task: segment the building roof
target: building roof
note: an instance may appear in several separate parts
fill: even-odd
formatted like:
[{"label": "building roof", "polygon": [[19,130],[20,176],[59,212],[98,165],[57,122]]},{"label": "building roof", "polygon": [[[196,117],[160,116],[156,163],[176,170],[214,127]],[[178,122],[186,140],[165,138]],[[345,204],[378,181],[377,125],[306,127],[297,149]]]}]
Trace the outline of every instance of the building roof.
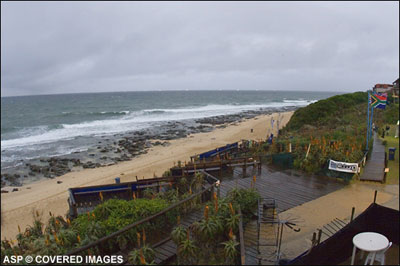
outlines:
[{"label": "building roof", "polygon": [[376,88],[390,88],[394,86],[391,84],[377,84],[373,87]]}]

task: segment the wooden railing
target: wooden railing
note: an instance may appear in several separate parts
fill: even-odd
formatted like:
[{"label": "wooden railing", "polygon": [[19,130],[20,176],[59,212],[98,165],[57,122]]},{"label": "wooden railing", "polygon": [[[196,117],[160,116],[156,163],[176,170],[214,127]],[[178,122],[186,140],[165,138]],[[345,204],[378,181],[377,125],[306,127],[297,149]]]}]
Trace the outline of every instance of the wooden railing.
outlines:
[{"label": "wooden railing", "polygon": [[227,159],[223,159],[212,161],[207,161],[196,163],[192,163],[190,162],[182,166],[176,166],[171,168],[170,170],[172,174],[185,176],[201,170],[206,171],[219,171],[221,175],[223,167],[230,166],[228,167],[236,166],[240,166],[244,167],[244,170],[247,166],[256,165],[260,168],[261,164],[261,156],[256,156],[251,156],[236,158]]},{"label": "wooden railing", "polygon": [[245,253],[244,236],[243,219],[242,213],[240,208],[240,206],[238,211],[240,216],[239,225],[239,234],[240,252],[240,261],[241,265],[245,265]]}]

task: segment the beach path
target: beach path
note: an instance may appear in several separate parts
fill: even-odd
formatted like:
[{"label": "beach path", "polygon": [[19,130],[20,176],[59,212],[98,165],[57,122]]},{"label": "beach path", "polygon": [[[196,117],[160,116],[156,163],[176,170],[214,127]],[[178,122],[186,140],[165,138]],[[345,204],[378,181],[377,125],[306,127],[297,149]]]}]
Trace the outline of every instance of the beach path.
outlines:
[{"label": "beach path", "polygon": [[377,136],[377,134],[374,134],[374,138],[373,147],[370,158],[369,159],[366,163],[366,165],[362,174],[360,177],[360,180],[369,181],[375,181],[384,182],[385,155],[385,147],[382,143],[382,142]]}]

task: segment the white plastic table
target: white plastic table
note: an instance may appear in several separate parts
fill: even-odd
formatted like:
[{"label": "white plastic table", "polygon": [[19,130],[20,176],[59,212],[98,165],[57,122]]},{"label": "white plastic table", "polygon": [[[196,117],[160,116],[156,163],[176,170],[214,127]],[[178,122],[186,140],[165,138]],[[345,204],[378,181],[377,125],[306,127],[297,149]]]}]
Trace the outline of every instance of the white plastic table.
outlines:
[{"label": "white plastic table", "polygon": [[358,234],[353,237],[353,245],[354,245],[351,262],[351,265],[354,265],[354,262],[356,250],[358,248],[365,251],[369,252],[373,252],[372,259],[370,265],[374,265],[373,264],[375,258],[376,252],[380,251],[384,249],[388,246],[389,242],[389,240],[383,235],[378,233],[372,232],[364,232]]}]

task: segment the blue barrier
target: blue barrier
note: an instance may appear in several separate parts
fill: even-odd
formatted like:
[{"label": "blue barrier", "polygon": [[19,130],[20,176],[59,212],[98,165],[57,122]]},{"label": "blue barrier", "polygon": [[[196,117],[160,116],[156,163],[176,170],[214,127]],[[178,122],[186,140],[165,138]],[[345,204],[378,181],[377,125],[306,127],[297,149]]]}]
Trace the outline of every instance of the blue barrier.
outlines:
[{"label": "blue barrier", "polygon": [[200,154],[199,157],[200,160],[203,159],[211,157],[219,153],[221,153],[227,151],[231,149],[238,148],[238,142],[231,144],[227,144],[226,146],[220,147],[210,151]]}]

